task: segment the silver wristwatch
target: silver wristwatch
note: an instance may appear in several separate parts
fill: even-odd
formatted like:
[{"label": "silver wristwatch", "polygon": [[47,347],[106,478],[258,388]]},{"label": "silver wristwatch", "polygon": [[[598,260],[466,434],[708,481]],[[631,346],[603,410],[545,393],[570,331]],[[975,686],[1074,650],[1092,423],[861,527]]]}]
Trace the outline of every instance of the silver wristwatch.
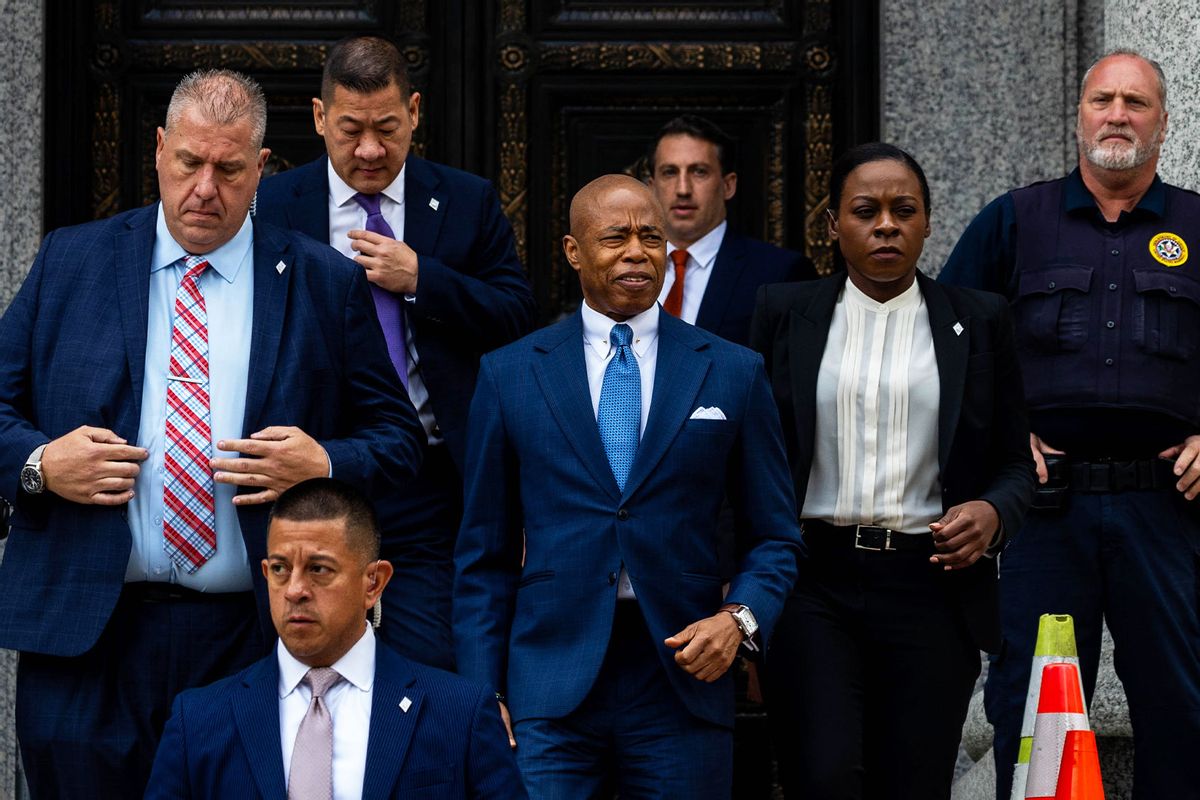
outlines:
[{"label": "silver wristwatch", "polygon": [[743,636],[744,641],[749,642],[758,630],[758,624],[756,619],[750,609],[744,605],[738,605],[727,610],[732,616]]},{"label": "silver wristwatch", "polygon": [[42,455],[46,445],[41,445],[32,452],[20,473],[20,483],[23,490],[29,494],[41,494],[45,489],[45,480],[41,465]]}]

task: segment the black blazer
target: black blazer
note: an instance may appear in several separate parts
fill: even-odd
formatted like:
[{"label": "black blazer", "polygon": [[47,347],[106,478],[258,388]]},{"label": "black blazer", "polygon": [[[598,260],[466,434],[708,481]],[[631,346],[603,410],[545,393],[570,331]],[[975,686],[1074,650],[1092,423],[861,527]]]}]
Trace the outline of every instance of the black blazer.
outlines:
[{"label": "black blazer", "polygon": [[[1032,498],[1036,481],[1029,443],[1029,429],[1008,304],[1000,295],[939,284],[919,273],[916,277],[928,310],[941,387],[938,432],[939,476],[943,489],[943,509],[974,499],[984,499],[996,508],[1006,535],[1015,535]],[[809,282],[761,288],[751,330],[751,346],[763,354],[783,423],[784,435],[799,510],[803,508],[814,449],[817,381],[837,297],[847,277],[843,274]],[[982,558],[971,567],[944,573],[947,585],[961,603],[968,628],[980,648],[994,653],[1000,648],[995,559]]]},{"label": "black blazer", "polygon": [[713,265],[713,269],[697,314],[695,325],[738,344],[746,346],[756,293],[762,285],[814,279],[818,276],[810,260],[798,252],[788,250],[738,234],[727,228]]}]

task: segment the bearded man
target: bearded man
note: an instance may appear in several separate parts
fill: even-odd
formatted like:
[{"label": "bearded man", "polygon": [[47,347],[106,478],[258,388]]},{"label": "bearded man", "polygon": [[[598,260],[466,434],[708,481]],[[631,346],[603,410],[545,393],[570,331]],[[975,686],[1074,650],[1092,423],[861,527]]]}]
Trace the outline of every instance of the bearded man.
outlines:
[{"label": "bearded man", "polygon": [[989,718],[996,729],[997,797],[1006,800],[1017,752],[1039,616],[1047,612],[1073,615],[1085,691],[1090,702],[1096,679],[1103,619],[1116,640],[1116,669],[1127,694],[1135,743],[1134,798],[1188,797],[1200,783],[1200,763],[1188,752],[1200,736],[1200,524],[1195,499],[1200,490],[1200,365],[1200,258],[1189,259],[1189,247],[1200,241],[1200,196],[1162,182],[1155,172],[1168,120],[1166,80],[1159,65],[1135,52],[1120,49],[1103,56],[1084,75],[1078,109],[1079,168],[1064,178],[1015,190],[991,202],[967,228],[939,280],[1001,292],[1011,300],[1030,414],[1032,448],[1040,485],[1031,513],[1000,559],[1000,613],[1007,649],[990,667],[985,699]]}]

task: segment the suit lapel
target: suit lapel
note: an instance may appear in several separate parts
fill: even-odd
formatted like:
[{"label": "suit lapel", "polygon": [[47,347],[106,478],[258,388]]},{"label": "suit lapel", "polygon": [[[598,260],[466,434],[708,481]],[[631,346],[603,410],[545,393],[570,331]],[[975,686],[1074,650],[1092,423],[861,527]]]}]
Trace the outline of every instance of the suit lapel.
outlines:
[{"label": "suit lapel", "polygon": [[544,345],[535,345],[544,355],[534,361],[534,375],[557,423],[598,486],[602,486],[615,500],[620,497],[620,493],[601,440],[592,406],[583,349],[582,315],[578,312],[554,329],[562,335]]},{"label": "suit lapel", "polygon": [[796,474],[806,475],[810,469],[814,448],[816,419],[817,385],[821,364],[827,344],[831,322],[838,296],[844,286],[845,276],[840,280],[825,281],[819,284],[805,310],[792,309],[789,325],[789,364],[797,438],[797,453],[808,455],[809,463],[796,465]]},{"label": "suit lapel", "polygon": [[383,800],[390,797],[399,776],[423,708],[424,692],[414,686],[415,677],[407,662],[384,646],[377,646],[375,680],[372,692],[372,705],[366,762],[368,766],[363,787],[363,800]]},{"label": "suit lapel", "polygon": [[254,290],[253,313],[246,405],[242,434],[248,435],[255,430],[273,377],[282,335],[287,325],[287,306],[288,290],[294,269],[295,254],[290,253],[287,241],[266,227],[255,224],[254,229]]},{"label": "suit lapel", "polygon": [[707,341],[690,325],[660,311],[658,345],[653,395],[645,431],[640,442],[625,486],[624,497],[629,497],[652,472],[694,409],[695,399],[711,365],[711,359],[701,351],[708,347]]},{"label": "suit lapel", "polygon": [[289,229],[300,231],[319,241],[328,243],[329,235],[329,209],[328,160],[326,155],[311,164],[300,168],[306,170],[304,177],[295,185],[294,192],[296,201],[288,204],[285,211]]},{"label": "suit lapel", "polygon": [[233,702],[233,712],[237,729],[254,779],[260,794],[265,800],[283,800],[286,792],[279,724],[278,661],[273,653],[249,669],[242,683],[243,691],[238,702]]},{"label": "suit lapel", "polygon": [[927,306],[939,377],[940,389],[938,439],[939,467],[945,469],[960,415],[965,386],[966,368],[970,350],[970,318],[958,318],[944,289],[934,281],[918,272],[918,282]]},{"label": "suit lapel", "polygon": [[743,268],[742,261],[745,255],[745,244],[743,238],[733,233],[727,228],[713,265],[711,274],[696,319],[696,326],[709,331],[718,331],[724,318]]},{"label": "suit lapel", "polygon": [[423,159],[411,155],[406,161],[405,176],[405,217],[403,241],[418,253],[433,253],[442,221],[448,212],[448,198],[439,189],[440,180]]},{"label": "suit lapel", "polygon": [[[123,336],[136,413],[140,415],[144,377],[149,297],[150,267],[156,233],[157,203],[128,220],[127,229],[117,235],[114,269]],[[138,420],[135,416],[131,430],[117,430],[118,433],[132,442],[136,440]]]}]

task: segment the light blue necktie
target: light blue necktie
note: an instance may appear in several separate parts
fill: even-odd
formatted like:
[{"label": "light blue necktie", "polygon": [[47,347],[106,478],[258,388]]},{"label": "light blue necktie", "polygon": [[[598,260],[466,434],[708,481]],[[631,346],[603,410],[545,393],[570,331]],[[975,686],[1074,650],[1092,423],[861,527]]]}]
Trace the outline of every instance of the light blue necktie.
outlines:
[{"label": "light blue necktie", "polygon": [[605,371],[598,408],[597,420],[602,441],[618,486],[623,491],[638,446],[641,415],[641,383],[639,367],[630,346],[633,334],[629,325],[622,323],[613,326],[610,335],[610,346],[617,348]]}]

